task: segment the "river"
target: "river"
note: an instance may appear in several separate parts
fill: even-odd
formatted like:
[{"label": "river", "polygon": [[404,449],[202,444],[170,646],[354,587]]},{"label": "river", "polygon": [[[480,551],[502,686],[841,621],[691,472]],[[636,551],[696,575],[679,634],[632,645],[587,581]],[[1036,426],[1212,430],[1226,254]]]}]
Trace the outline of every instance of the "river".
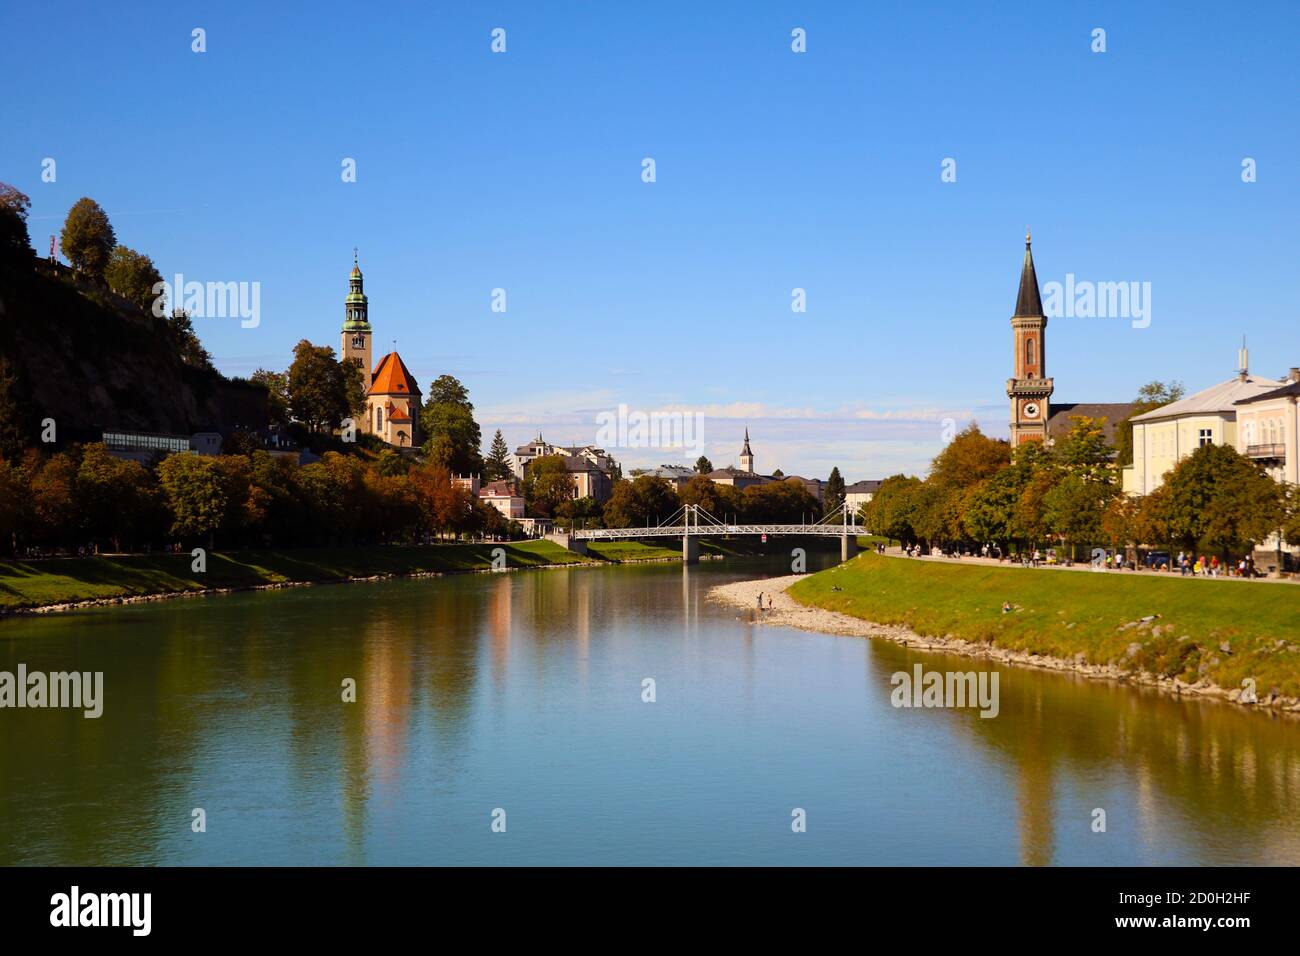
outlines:
[{"label": "river", "polygon": [[[974,709],[894,709],[889,676],[920,661],[929,670],[986,670],[989,664],[877,642],[752,624],[743,613],[704,600],[709,586],[789,568],[754,560],[531,571],[289,589],[0,620],[0,671],[103,671],[105,712],[96,720],[70,710],[0,709],[0,864],[880,864],[1293,864],[1300,858],[1300,722],[1065,675],[1001,667],[999,716],[983,720]],[[356,681],[356,703],[341,700],[348,678]],[[792,831],[795,809],[804,811],[806,832]],[[1105,810],[1105,832],[1093,832],[1097,809]],[[195,809],[202,809],[206,832],[194,832]],[[653,680],[654,702],[643,701],[645,680]]]}]

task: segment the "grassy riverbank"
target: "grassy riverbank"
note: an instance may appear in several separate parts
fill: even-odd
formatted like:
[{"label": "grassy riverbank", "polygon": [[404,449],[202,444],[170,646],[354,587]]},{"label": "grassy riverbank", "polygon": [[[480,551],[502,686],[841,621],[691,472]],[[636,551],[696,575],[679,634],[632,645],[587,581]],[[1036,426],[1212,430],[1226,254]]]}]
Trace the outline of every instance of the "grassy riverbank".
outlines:
[{"label": "grassy riverbank", "polygon": [[[1013,650],[1179,678],[1189,684],[1204,679],[1224,688],[1240,688],[1243,678],[1254,677],[1261,698],[1274,690],[1289,697],[1300,696],[1300,586],[1120,573],[1095,573],[932,562],[864,554],[850,563],[802,579],[788,590],[794,600],[881,624],[901,626],[923,636],[958,638]],[[1013,613],[1001,613],[1004,600],[1015,606]]]},{"label": "grassy riverbank", "polygon": [[[212,589],[237,589],[298,582],[327,582],[378,576],[436,572],[452,573],[491,569],[493,549],[504,548],[508,569],[559,565],[681,560],[680,541],[667,548],[656,541],[610,541],[593,544],[586,558],[545,539],[504,544],[447,544],[423,547],[308,548],[278,551],[256,550],[209,553],[205,573],[191,571],[192,559],[188,553],[17,561],[0,560],[0,612],[112,599],[197,592]],[[781,543],[740,538],[708,540],[701,543],[702,556],[733,557],[785,554],[794,546],[821,547],[826,542],[783,539]]]},{"label": "grassy riverbank", "polygon": [[36,561],[0,561],[0,610],[13,610],[95,600],[198,591],[216,588],[246,588],[291,582],[320,582],[392,574],[396,575],[429,572],[461,572],[491,569],[493,549],[504,548],[507,566],[512,568],[594,562],[545,540],[503,544],[453,544],[424,547],[379,547],[300,549],[288,551],[259,551],[215,552],[208,555],[206,573],[192,572],[190,554],[56,559]]}]

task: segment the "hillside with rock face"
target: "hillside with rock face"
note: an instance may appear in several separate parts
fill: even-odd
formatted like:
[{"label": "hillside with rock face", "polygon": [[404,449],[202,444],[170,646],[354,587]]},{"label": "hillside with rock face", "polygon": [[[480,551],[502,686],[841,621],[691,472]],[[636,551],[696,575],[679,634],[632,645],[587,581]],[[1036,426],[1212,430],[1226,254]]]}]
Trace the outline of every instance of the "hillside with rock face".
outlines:
[{"label": "hillside with rock face", "polygon": [[60,445],[69,440],[97,440],[103,428],[182,434],[264,426],[268,421],[266,392],[258,386],[228,380],[214,370],[186,364],[168,330],[167,320],[150,315],[108,291],[79,278],[66,269],[37,260],[0,261],[0,355],[8,359],[18,376],[18,391],[36,444],[41,419],[52,418],[57,424]]}]

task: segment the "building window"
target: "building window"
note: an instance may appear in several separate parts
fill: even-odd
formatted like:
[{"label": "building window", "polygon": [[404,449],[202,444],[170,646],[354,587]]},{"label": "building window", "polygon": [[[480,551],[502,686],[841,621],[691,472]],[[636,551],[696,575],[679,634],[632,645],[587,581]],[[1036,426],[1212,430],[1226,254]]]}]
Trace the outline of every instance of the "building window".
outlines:
[{"label": "building window", "polygon": [[1199,446],[1205,446],[1213,444],[1213,434],[1211,429],[1205,428],[1199,430]]},{"label": "building window", "polygon": [[382,431],[383,425],[383,411],[382,407],[376,406],[376,431]]},{"label": "building window", "polygon": [[1035,364],[1035,340],[1032,338],[1026,338],[1025,345],[1025,361],[1027,366],[1031,366]]}]

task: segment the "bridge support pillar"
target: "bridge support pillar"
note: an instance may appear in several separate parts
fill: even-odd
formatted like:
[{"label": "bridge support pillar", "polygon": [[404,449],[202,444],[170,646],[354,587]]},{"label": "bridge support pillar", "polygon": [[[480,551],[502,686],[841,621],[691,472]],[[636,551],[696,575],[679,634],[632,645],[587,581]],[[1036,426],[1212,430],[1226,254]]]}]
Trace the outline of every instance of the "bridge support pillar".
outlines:
[{"label": "bridge support pillar", "polygon": [[580,555],[586,555],[588,542],[584,539],[578,539],[569,533],[561,532],[546,533],[546,539],[551,541],[568,550]]},{"label": "bridge support pillar", "polygon": [[699,538],[685,533],[682,540],[682,560],[684,564],[694,564],[698,563],[699,557]]},{"label": "bridge support pillar", "polygon": [[845,534],[841,536],[841,561],[847,561],[856,556],[859,550],[856,535]]}]

